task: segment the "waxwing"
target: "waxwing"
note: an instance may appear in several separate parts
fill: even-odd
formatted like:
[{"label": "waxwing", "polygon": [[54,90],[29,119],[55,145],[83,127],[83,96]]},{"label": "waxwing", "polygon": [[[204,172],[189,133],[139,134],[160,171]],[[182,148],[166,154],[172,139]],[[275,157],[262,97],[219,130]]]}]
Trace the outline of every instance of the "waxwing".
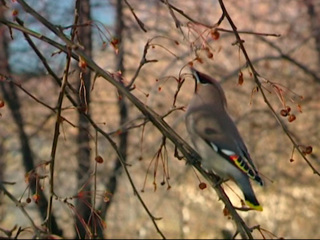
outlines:
[{"label": "waxwing", "polygon": [[257,200],[249,179],[253,180],[263,187],[263,182],[259,175],[257,170],[251,158],[243,140],[235,124],[227,112],[227,101],[223,90],[219,82],[207,75],[198,71],[192,67],[191,71],[196,81],[196,85],[194,94],[189,104],[186,114],[186,126],[192,142],[196,150],[201,157],[201,166],[208,171],[212,171],[216,174],[224,181],[231,179],[237,184],[243,193],[247,205],[256,210],[262,211],[262,207]]}]

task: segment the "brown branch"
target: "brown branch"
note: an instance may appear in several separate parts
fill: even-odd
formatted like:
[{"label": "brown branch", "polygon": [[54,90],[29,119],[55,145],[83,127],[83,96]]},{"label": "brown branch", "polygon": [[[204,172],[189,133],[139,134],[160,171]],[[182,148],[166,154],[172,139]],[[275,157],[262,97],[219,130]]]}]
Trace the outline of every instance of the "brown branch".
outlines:
[{"label": "brown branch", "polygon": [[169,10],[169,12],[173,19],[175,23],[176,28],[180,28],[179,29],[183,35],[183,32],[181,28],[181,24],[180,22],[175,15],[173,11],[171,6],[173,5],[169,4],[168,0],[164,0],[164,2],[167,6]]},{"label": "brown branch", "polygon": [[63,99],[65,94],[65,90],[67,85],[68,79],[68,75],[71,62],[71,49],[69,48],[67,52],[67,59],[63,77],[62,84],[60,88],[60,90],[57,103],[56,119],[54,133],[50,157],[50,179],[49,177],[50,193],[48,206],[47,213],[47,217],[45,221],[50,231],[51,229],[51,221],[53,202],[53,196],[55,195],[54,190],[54,172],[56,151],[57,151],[58,138],[60,134],[60,130],[61,116]]},{"label": "brown branch", "polygon": [[45,107],[53,111],[55,111],[55,109],[39,99],[33,95],[27,90],[23,87],[22,86],[20,83],[18,83],[12,79],[7,76],[5,76],[0,73],[0,76],[3,80],[4,78],[6,82],[11,83],[13,84],[26,94],[34,100]]},{"label": "brown branch", "polygon": [[240,36],[235,25],[228,12],[224,5],[223,0],[219,0],[220,5],[227,19],[233,30],[239,46],[245,58],[248,65],[253,73],[254,79],[261,93],[265,103],[266,103],[273,115],[280,125],[287,136],[303,158],[309,166],[313,171],[313,173],[319,175],[320,177],[320,172],[313,167],[313,166],[303,153],[299,147],[299,145],[294,139],[291,135],[286,126],[277,114],[269,101],[266,96],[263,88],[261,83],[259,79],[260,75],[259,74],[254,67],[252,63],[244,46],[243,41]]},{"label": "brown branch", "polygon": [[[25,27],[14,23],[2,18],[0,18],[0,22],[8,27],[9,27],[9,31],[11,31],[11,28],[21,31],[21,32],[33,37],[34,37],[47,43],[52,46],[57,48],[58,49],[63,52],[68,52],[67,47],[39,33],[29,29]],[[71,52],[71,56],[78,61],[79,60],[77,55],[75,53]]]},{"label": "brown branch", "polygon": [[[260,36],[271,37],[281,37],[281,34],[272,33],[268,33],[256,32],[250,31],[238,30],[238,33],[244,34],[248,34]],[[216,30],[223,32],[234,33],[234,31],[232,30],[230,30],[222,28],[216,28]]]}]

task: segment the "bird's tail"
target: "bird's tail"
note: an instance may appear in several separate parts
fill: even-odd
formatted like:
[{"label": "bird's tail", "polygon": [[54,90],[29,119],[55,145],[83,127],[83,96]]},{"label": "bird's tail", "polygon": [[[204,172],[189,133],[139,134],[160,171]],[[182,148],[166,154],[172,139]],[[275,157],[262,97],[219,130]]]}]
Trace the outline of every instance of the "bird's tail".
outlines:
[{"label": "bird's tail", "polygon": [[251,208],[258,211],[263,211],[263,209],[256,197],[250,182],[248,177],[246,176],[244,177],[238,178],[238,182],[237,180],[236,182],[242,191],[245,199],[246,204]]},{"label": "bird's tail", "polygon": [[260,204],[256,198],[256,197],[252,190],[251,192],[247,193],[248,192],[244,192],[245,201],[248,206],[253,209],[259,211],[263,211],[263,207]]}]

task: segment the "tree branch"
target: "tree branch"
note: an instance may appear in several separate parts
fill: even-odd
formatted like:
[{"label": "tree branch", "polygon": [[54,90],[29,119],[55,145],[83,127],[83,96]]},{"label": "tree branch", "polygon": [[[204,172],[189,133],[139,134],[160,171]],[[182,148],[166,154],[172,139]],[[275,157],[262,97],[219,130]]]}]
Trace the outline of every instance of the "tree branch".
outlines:
[{"label": "tree branch", "polygon": [[226,17],[234,32],[234,34],[237,40],[237,44],[238,44],[245,58],[247,63],[251,70],[253,74],[255,82],[257,85],[262,96],[264,101],[283,130],[284,132],[290,140],[295,148],[313,171],[313,173],[319,175],[320,177],[320,172],[314,167],[306,157],[304,153],[301,150],[298,144],[290,133],[286,126],[275,111],[265,94],[264,90],[261,83],[259,79],[260,75],[259,74],[256,70],[252,63],[244,46],[243,41],[240,36],[235,25],[228,12],[224,5],[223,0],[219,0],[220,5]]}]

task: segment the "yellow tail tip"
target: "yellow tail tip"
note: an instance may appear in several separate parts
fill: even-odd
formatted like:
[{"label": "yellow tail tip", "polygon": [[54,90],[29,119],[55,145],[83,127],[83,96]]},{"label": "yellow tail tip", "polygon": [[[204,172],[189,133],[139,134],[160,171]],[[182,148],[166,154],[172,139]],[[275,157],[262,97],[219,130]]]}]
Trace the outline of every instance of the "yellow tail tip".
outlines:
[{"label": "yellow tail tip", "polygon": [[255,205],[252,203],[248,201],[245,201],[248,206],[253,209],[259,211],[263,211],[263,207],[260,205]]}]

